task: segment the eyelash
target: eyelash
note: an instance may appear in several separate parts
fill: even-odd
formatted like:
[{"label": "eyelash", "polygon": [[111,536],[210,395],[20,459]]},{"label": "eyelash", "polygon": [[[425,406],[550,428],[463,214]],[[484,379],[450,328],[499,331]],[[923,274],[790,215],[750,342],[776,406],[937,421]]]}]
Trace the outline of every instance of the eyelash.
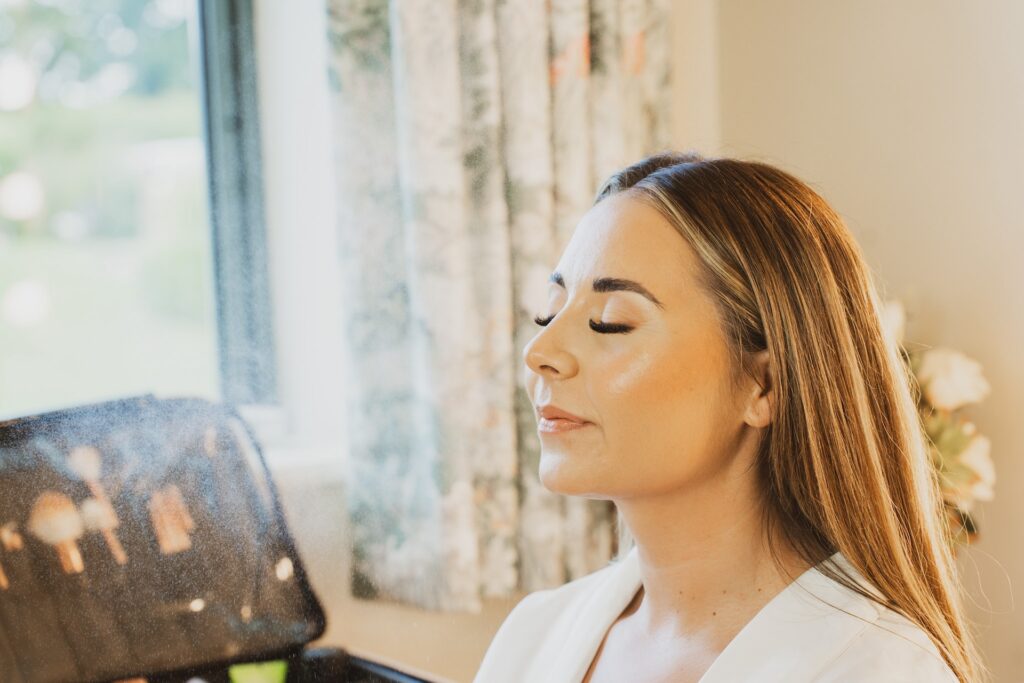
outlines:
[{"label": "eyelash", "polygon": [[[604,334],[624,334],[629,332],[633,329],[631,326],[620,324],[605,324],[589,321],[590,327],[595,331]],[[538,316],[533,321],[540,326],[546,326],[553,320],[554,316],[551,316],[545,319]]]}]

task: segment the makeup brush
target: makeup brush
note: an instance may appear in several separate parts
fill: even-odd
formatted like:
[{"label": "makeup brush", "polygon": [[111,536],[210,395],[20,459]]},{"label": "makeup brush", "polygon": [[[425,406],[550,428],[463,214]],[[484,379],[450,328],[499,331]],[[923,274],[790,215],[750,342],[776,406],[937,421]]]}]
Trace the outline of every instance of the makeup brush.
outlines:
[{"label": "makeup brush", "polygon": [[114,509],[109,501],[95,498],[89,498],[82,502],[80,509],[82,519],[87,530],[101,532],[117,564],[122,565],[126,564],[127,557],[122,545],[115,531],[120,525]]},{"label": "makeup brush", "polygon": [[218,451],[217,447],[218,437],[218,432],[215,426],[210,426],[205,430],[203,440],[204,450],[206,455],[211,458],[216,457]]},{"label": "makeup brush", "polygon": [[93,497],[100,500],[106,500],[107,496],[100,482],[102,467],[102,456],[99,450],[92,446],[81,445],[72,449],[68,457],[68,463],[73,472],[86,483]]},{"label": "makeup brush", "polygon": [[190,549],[192,545],[189,533],[195,529],[194,521],[187,508],[179,488],[175,484],[170,484],[152,493],[149,505],[149,509],[152,523],[162,555],[170,555]]},{"label": "makeup brush", "polygon": [[[17,526],[15,522],[10,522],[0,526],[0,544],[5,552],[11,552],[23,549],[23,540],[16,530]],[[0,564],[0,590],[7,590],[10,585],[9,580],[3,568],[2,564]]]},{"label": "makeup brush", "polygon": [[55,547],[63,571],[68,574],[81,573],[84,569],[84,562],[76,541],[85,533],[82,519],[72,500],[66,495],[53,491],[44,491],[36,500],[31,509],[27,525],[30,532],[44,542]]},{"label": "makeup brush", "polygon": [[[16,530],[18,525],[14,522],[8,522],[0,527],[0,546],[3,546],[4,552],[9,552],[22,549],[25,545],[21,535]],[[7,574],[3,569],[3,564],[0,564],[0,591],[6,591],[10,586],[10,582],[7,578]]]},{"label": "makeup brush", "polygon": [[8,522],[0,527],[0,544],[6,552],[17,551],[23,549],[23,537],[17,532],[17,522]]}]

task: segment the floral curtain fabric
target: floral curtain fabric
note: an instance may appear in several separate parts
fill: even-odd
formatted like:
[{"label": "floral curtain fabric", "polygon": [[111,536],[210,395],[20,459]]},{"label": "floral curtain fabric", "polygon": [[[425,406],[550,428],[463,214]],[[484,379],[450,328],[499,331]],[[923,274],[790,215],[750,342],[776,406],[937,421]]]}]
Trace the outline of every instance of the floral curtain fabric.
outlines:
[{"label": "floral curtain fabric", "polygon": [[328,0],[343,306],[351,478],[349,489],[355,592],[445,610],[478,610],[482,597],[555,586],[605,565],[613,551],[612,512],[608,504],[552,495],[537,480],[539,445],[533,409],[525,392],[522,350],[535,332],[533,320],[545,302],[548,274],[599,185],[612,171],[668,144],[669,0]]}]

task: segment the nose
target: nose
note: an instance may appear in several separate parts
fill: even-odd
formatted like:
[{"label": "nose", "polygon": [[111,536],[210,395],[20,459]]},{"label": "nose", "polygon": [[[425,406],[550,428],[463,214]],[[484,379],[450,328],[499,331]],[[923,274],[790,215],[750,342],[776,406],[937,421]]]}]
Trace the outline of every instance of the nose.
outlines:
[{"label": "nose", "polygon": [[523,352],[523,360],[527,370],[540,376],[563,379],[575,375],[578,371],[578,362],[575,356],[566,349],[558,335],[557,316],[546,327],[542,328],[526,346]]}]

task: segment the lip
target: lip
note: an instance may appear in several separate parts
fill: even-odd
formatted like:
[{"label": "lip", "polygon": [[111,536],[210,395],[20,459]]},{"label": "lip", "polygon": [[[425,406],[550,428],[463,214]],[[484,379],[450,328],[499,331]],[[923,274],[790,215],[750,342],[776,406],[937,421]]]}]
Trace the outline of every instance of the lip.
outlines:
[{"label": "lip", "polygon": [[541,407],[539,411],[538,431],[545,433],[560,433],[572,431],[593,425],[593,423],[554,405],[548,404]]},{"label": "lip", "polygon": [[538,411],[539,417],[549,420],[565,420],[578,423],[586,423],[588,421],[581,417],[571,413],[552,404],[547,404],[540,407],[540,410]]},{"label": "lip", "polygon": [[577,422],[565,419],[552,419],[542,418],[538,423],[538,431],[544,433],[555,434],[578,430],[588,427],[593,426],[593,423],[587,422]]}]

